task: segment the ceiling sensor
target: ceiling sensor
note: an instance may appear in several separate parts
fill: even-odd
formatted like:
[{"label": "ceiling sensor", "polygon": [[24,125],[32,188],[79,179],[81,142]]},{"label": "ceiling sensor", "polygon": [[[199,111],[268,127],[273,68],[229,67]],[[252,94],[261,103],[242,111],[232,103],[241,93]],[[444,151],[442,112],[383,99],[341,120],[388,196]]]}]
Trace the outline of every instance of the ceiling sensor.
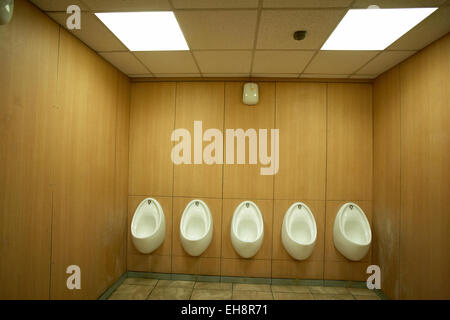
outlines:
[{"label": "ceiling sensor", "polygon": [[307,31],[303,30],[298,30],[300,31],[295,31],[293,35],[294,39],[298,41],[305,39]]}]

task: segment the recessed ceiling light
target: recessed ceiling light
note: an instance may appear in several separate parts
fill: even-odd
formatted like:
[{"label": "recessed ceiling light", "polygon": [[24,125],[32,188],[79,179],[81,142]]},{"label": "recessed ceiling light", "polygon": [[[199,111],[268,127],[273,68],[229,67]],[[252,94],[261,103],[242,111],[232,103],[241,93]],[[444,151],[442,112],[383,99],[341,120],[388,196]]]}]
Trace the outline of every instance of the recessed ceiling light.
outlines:
[{"label": "recessed ceiling light", "polygon": [[161,51],[184,50],[189,50],[189,48],[173,12],[165,11],[159,12],[123,12],[101,13],[94,13],[117,37],[130,51]]},{"label": "recessed ceiling light", "polygon": [[402,8],[400,9],[350,9],[322,47],[321,50],[383,50],[423,20],[438,8]]}]

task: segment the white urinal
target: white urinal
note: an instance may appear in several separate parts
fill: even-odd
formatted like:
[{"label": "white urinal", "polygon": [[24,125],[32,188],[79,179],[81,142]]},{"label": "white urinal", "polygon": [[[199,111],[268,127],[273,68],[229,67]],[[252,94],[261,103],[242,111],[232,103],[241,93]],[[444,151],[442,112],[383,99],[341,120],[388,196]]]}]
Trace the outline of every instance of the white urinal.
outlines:
[{"label": "white urinal", "polygon": [[192,200],[186,207],[182,215],[180,226],[180,237],[183,248],[190,256],[199,256],[207,249],[211,242],[213,234],[213,223],[210,210],[206,204],[200,200]]},{"label": "white urinal", "polygon": [[317,229],[314,217],[309,207],[305,203],[297,202],[292,204],[285,214],[282,226],[282,242],[285,248],[290,255],[292,257],[297,260],[302,260],[306,259],[311,255],[315,245],[317,236]]},{"label": "white urinal", "polygon": [[334,222],[334,231],[333,229],[334,244],[337,250],[346,258],[353,261],[359,261],[366,255],[370,247],[372,235],[370,225],[362,209],[354,203],[346,203],[339,210]]},{"label": "white urinal", "polygon": [[257,205],[251,201],[243,201],[236,209],[233,215],[231,226],[231,238],[233,247],[240,256],[244,258],[251,258],[257,253],[261,246],[264,234],[264,224],[262,215]]},{"label": "white urinal", "polygon": [[139,252],[146,254],[150,253],[157,249],[163,242],[165,237],[165,218],[163,210],[160,204],[154,198],[147,198],[140,203],[134,214],[131,225],[131,232],[133,244]]}]

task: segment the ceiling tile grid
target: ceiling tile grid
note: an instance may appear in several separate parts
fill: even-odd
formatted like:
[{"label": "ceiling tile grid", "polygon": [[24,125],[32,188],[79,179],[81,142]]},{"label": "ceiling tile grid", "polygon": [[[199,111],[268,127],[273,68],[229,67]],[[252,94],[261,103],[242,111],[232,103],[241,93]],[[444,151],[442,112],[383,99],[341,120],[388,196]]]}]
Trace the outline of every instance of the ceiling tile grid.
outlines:
[{"label": "ceiling tile grid", "polygon": [[204,49],[252,49],[255,37],[257,17],[257,10],[200,10],[198,11],[186,11],[176,12],[176,16],[187,42],[191,50]]},{"label": "ceiling tile grid", "polygon": [[382,52],[364,66],[357,71],[355,75],[378,75],[388,70],[394,66],[398,64],[407,58],[415,53],[417,51],[385,51]]},{"label": "ceiling tile grid", "polygon": [[[376,77],[450,31],[450,0],[376,0],[376,4],[383,8],[439,6],[439,9],[382,52],[378,51],[320,51],[321,47],[348,10],[352,8],[367,8],[374,0],[151,0],[29,0],[44,11],[58,23],[65,27],[67,16],[66,9],[68,5],[78,4],[82,11],[82,30],[69,31],[129,77],[242,77],[331,78],[370,79]],[[107,11],[174,11],[191,51],[131,52],[116,37],[93,13]],[[307,30],[307,37],[301,41],[295,41],[292,34],[297,30]]]},{"label": "ceiling tile grid", "polygon": [[349,75],[355,72],[372,58],[376,56],[379,51],[319,51],[312,61],[303,72],[313,74],[340,74]]},{"label": "ceiling tile grid", "polygon": [[[96,52],[115,51],[128,51],[126,47],[122,43],[93,13],[87,12],[81,12],[81,30],[68,30],[88,46]],[[64,12],[46,12],[50,17],[61,25],[66,29],[66,22],[68,15]]]},{"label": "ceiling tile grid", "polygon": [[144,74],[149,73],[149,71],[144,64],[137,59],[131,52],[99,52],[100,55],[108,61],[119,69],[119,70],[128,75],[133,74]]},{"label": "ceiling tile grid", "polygon": [[236,74],[240,73],[245,74],[249,74],[251,67],[252,51],[234,51],[231,50],[227,51],[194,51],[194,55],[198,63],[201,73],[206,74],[224,74],[228,73],[232,74]]},{"label": "ceiling tile grid", "polygon": [[[263,10],[261,14],[260,23],[258,33],[258,41],[256,45],[256,49],[297,49],[318,50],[327,39],[347,11],[343,9],[327,9],[315,10]],[[301,41],[297,41],[293,39],[293,33],[298,30],[306,30],[307,34],[305,39]]]},{"label": "ceiling tile grid", "polygon": [[151,52],[134,52],[134,54],[151,72],[155,74],[182,73],[199,73],[198,69],[191,52],[187,51],[155,51]]}]

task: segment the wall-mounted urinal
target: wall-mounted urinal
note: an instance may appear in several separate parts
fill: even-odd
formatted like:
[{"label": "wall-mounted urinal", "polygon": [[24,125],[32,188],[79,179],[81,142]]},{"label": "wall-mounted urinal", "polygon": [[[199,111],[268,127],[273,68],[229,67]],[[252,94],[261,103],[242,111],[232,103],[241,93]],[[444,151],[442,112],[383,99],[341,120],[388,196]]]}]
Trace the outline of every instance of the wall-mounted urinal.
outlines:
[{"label": "wall-mounted urinal", "polygon": [[354,203],[346,203],[339,210],[334,222],[334,231],[333,229],[334,244],[337,250],[346,258],[353,261],[360,261],[367,253],[370,246],[372,237],[370,225],[362,209]]},{"label": "wall-mounted urinal", "polygon": [[163,210],[160,204],[154,198],[147,198],[140,203],[135,212],[132,220],[131,227],[132,242],[138,251],[145,254],[149,254],[158,248],[163,243],[165,236],[165,218]]},{"label": "wall-mounted urinal", "polygon": [[233,215],[231,226],[231,238],[233,247],[240,256],[244,258],[251,258],[257,253],[261,246],[264,234],[264,224],[262,215],[257,205],[251,201],[243,201],[236,209]]},{"label": "wall-mounted urinal", "polygon": [[186,207],[182,215],[180,226],[180,237],[183,248],[190,256],[199,256],[207,249],[211,242],[213,234],[213,223],[210,210],[206,204],[200,200],[192,200]]},{"label": "wall-mounted urinal", "polygon": [[317,236],[317,229],[314,217],[309,207],[305,204],[300,202],[295,202],[286,212],[283,220],[282,229],[282,243],[289,254],[296,260],[302,260],[306,259],[311,255],[315,245]]}]

